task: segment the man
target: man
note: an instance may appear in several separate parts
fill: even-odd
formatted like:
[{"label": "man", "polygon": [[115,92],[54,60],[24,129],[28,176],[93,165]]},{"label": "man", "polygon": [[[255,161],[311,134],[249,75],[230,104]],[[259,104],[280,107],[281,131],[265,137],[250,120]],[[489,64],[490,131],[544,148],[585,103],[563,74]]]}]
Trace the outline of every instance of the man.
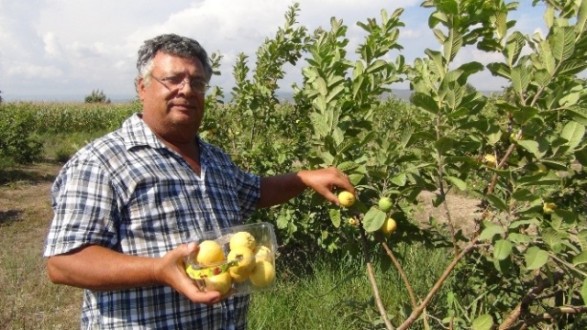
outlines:
[{"label": "man", "polygon": [[52,203],[55,215],[48,234],[45,252],[49,277],[55,283],[71,285],[85,289],[82,313],[82,329],[124,329],[245,329],[249,296],[240,295],[222,299],[219,292],[200,292],[177,263],[198,249],[194,242],[202,232],[240,224],[258,207],[267,207],[285,202],[310,187],[332,202],[337,203],[337,199],[331,190],[336,187],[354,192],[354,188],[343,173],[334,168],[306,171],[264,178],[242,171],[219,149],[199,139],[198,132],[204,113],[205,93],[212,71],[206,52],[195,40],[171,34],[159,36],[145,42],[139,51],[137,64],[138,72],[136,86],[144,110],[125,121],[121,128],[85,146],[65,165],[53,186]]}]

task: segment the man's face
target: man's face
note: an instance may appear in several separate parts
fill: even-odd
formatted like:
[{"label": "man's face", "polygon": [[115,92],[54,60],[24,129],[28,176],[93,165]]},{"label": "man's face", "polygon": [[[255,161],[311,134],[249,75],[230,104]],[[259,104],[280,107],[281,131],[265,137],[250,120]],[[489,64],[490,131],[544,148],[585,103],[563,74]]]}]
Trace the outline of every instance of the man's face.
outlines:
[{"label": "man's face", "polygon": [[203,66],[199,60],[180,57],[161,52],[158,52],[154,58],[152,70],[149,77],[141,78],[138,83],[138,92],[143,105],[143,119],[158,135],[175,135],[195,134],[200,126],[203,117],[205,96],[203,90],[197,90],[198,84],[205,84],[205,76]]}]

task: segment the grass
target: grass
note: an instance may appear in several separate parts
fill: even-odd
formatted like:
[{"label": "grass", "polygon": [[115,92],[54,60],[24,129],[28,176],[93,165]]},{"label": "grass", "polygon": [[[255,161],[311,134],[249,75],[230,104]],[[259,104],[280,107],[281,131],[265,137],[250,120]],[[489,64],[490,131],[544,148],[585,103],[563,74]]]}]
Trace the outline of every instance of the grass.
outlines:
[{"label": "grass", "polygon": [[46,277],[45,266],[42,254],[46,230],[51,217],[49,198],[49,186],[54,176],[45,172],[55,172],[56,165],[48,165],[37,174],[29,168],[23,168],[9,172],[13,181],[0,186],[0,297],[0,323],[4,329],[66,329],[79,328],[79,308],[81,304],[81,290],[69,287],[52,285]]},{"label": "grass", "polygon": [[[249,315],[249,329],[255,329],[374,329],[386,329],[376,307],[364,264],[356,258],[343,258],[339,259],[327,256],[322,256],[312,261],[309,273],[293,274],[291,269],[278,269],[278,282],[274,288],[253,294]],[[446,258],[445,251],[439,249],[433,250],[420,246],[404,246],[400,248],[404,265],[418,295],[422,298],[445,265]],[[375,263],[376,275],[382,300],[391,322],[396,326],[409,315],[411,308],[405,287],[395,269],[385,267],[383,262]],[[422,323],[417,323],[412,329],[421,329]]]}]

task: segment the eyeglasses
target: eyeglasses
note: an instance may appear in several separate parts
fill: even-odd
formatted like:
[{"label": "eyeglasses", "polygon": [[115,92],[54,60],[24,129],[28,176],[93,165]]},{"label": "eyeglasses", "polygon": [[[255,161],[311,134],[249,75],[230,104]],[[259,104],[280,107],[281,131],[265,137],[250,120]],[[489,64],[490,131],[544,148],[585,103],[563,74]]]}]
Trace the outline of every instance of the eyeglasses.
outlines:
[{"label": "eyeglasses", "polygon": [[173,76],[162,78],[158,78],[152,75],[151,76],[153,79],[161,84],[169,90],[169,91],[174,92],[181,90],[189,80],[189,85],[192,90],[201,94],[204,94],[210,87],[204,79],[198,78],[193,78],[193,79],[188,76],[184,77],[180,76]]}]

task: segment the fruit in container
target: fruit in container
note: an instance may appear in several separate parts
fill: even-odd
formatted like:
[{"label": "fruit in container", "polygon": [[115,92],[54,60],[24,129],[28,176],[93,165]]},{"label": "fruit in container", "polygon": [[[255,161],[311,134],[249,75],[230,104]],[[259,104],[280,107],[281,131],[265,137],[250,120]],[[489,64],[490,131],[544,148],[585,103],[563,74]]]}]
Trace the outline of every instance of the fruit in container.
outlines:
[{"label": "fruit in container", "polygon": [[229,252],[227,260],[230,265],[229,272],[232,277],[235,281],[240,283],[246,280],[255,266],[255,256],[251,250],[243,246],[237,246]]},{"label": "fruit in container", "polygon": [[217,291],[221,293],[221,295],[226,295],[230,290],[232,286],[232,278],[228,272],[225,272],[209,277],[204,278],[205,286],[207,291]]},{"label": "fruit in container", "polygon": [[216,264],[221,263],[225,260],[225,257],[223,249],[221,245],[215,241],[211,240],[204,240],[199,245],[199,250],[196,256],[196,261],[199,265],[204,266],[211,266]]},{"label": "fruit in container", "polygon": [[230,237],[229,246],[231,251],[237,247],[245,247],[252,251],[256,250],[256,245],[257,243],[255,238],[251,233],[244,231],[239,231],[241,232],[237,232]]},{"label": "fruit in container", "polygon": [[273,260],[273,253],[270,248],[262,245],[258,246],[255,252],[255,258],[256,262],[263,261],[272,262]]},{"label": "fruit in container", "polygon": [[260,261],[256,262],[255,266],[249,278],[250,282],[256,287],[262,288],[268,286],[274,282],[275,278],[275,269],[272,263],[267,261]]}]

